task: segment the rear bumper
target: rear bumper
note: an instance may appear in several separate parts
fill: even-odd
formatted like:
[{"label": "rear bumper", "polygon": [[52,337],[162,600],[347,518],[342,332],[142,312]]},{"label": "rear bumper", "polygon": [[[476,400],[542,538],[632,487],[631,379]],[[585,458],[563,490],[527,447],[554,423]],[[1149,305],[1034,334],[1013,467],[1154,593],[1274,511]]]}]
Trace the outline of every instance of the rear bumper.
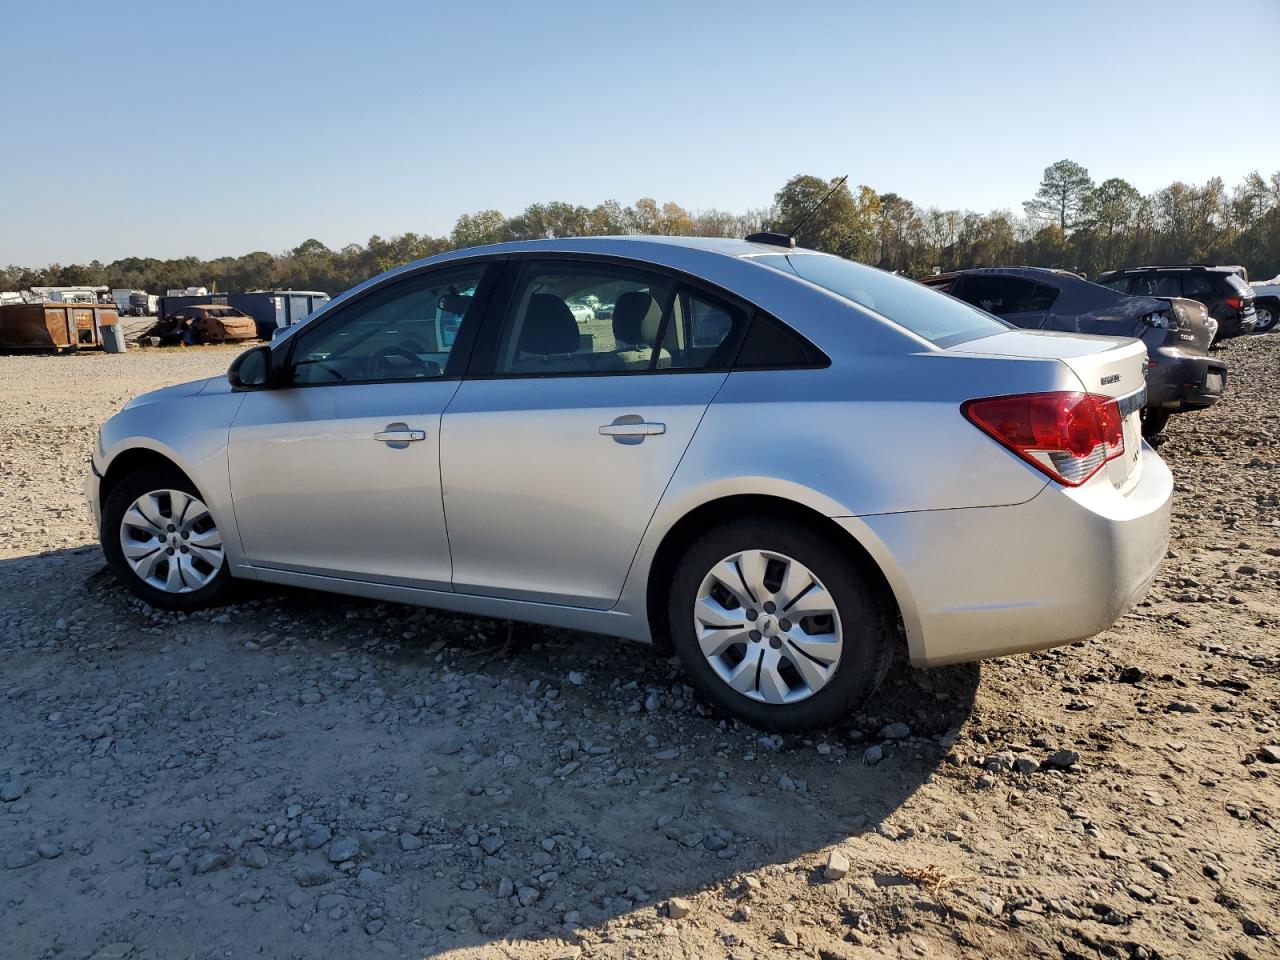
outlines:
[{"label": "rear bumper", "polygon": [[1200,355],[1187,355],[1174,351],[1156,351],[1152,357],[1157,365],[1151,369],[1148,381],[1148,405],[1177,411],[1203,409],[1217,403],[1226,387],[1227,379],[1227,365],[1216,358]]},{"label": "rear bumper", "polygon": [[1252,332],[1257,322],[1256,313],[1245,316],[1238,316],[1219,320],[1219,334],[1218,339],[1229,339],[1244,335]]},{"label": "rear bumper", "polygon": [[1139,483],[1123,495],[1102,475],[1077,490],[1050,484],[1029,502],[1013,506],[932,511],[838,519],[854,537],[860,537],[885,571],[901,607],[913,665],[929,666],[966,661],[1055,646],[1090,637],[1108,628],[1146,591],[1167,548],[1173,479],[1165,463],[1144,443]]}]

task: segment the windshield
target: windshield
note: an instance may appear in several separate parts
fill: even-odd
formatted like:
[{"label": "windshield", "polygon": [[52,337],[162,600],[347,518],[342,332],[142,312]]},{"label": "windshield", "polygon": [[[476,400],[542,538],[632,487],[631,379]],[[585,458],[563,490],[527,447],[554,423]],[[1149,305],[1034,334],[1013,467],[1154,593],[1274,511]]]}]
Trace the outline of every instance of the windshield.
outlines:
[{"label": "windshield", "polygon": [[820,254],[781,254],[752,257],[755,262],[799,277],[877,313],[917,335],[941,347],[1003,332],[1010,328],[1003,321],[914,281],[871,267],[833,256]]}]

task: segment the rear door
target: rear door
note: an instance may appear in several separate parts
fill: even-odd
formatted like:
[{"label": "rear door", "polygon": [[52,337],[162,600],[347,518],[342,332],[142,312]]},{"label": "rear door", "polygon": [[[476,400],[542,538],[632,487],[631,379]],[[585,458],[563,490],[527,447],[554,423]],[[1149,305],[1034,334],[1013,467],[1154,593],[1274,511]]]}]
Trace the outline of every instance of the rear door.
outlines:
[{"label": "rear door", "polygon": [[[501,298],[506,306],[484,333],[473,368],[443,417],[441,472],[456,592],[606,609],[615,605],[639,542],[665,489],[711,401],[723,383],[748,314],[742,305],[638,264],[539,257],[522,261]],[[569,304],[596,303],[592,310],[574,312]]]}]

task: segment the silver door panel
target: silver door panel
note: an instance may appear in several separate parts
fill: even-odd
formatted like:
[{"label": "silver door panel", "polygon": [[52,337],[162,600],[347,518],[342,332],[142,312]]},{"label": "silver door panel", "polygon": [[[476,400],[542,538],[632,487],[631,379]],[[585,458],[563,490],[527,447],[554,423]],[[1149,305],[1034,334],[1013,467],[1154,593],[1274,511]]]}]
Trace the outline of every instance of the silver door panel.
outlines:
[{"label": "silver door panel", "polygon": [[457,380],[333,385],[248,393],[231,430],[229,465],[235,510],[248,562],[256,566],[449,589],[451,571],[439,482],[440,414],[458,388]]}]

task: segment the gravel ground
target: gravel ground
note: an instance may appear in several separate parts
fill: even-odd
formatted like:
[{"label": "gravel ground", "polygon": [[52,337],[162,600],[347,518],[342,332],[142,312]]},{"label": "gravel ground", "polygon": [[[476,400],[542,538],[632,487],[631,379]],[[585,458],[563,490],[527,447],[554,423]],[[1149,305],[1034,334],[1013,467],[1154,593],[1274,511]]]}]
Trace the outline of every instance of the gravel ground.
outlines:
[{"label": "gravel ground", "polygon": [[772,737],[716,718],[690,691],[674,663],[622,641],[304,592],[256,592],[235,606],[191,617],[157,613],[128,598],[103,566],[79,492],[96,425],[135,392],[224,370],[233,349],[131,351],[127,356],[0,357],[0,957],[328,957],[876,957],[1280,957],[1280,632],[1280,515],[1277,428],[1280,337],[1232,344],[1230,397],[1212,411],[1173,419],[1161,450],[1178,476],[1172,549],[1150,596],[1102,637],[1055,651],[921,673],[899,664],[866,712],[819,737]]}]

